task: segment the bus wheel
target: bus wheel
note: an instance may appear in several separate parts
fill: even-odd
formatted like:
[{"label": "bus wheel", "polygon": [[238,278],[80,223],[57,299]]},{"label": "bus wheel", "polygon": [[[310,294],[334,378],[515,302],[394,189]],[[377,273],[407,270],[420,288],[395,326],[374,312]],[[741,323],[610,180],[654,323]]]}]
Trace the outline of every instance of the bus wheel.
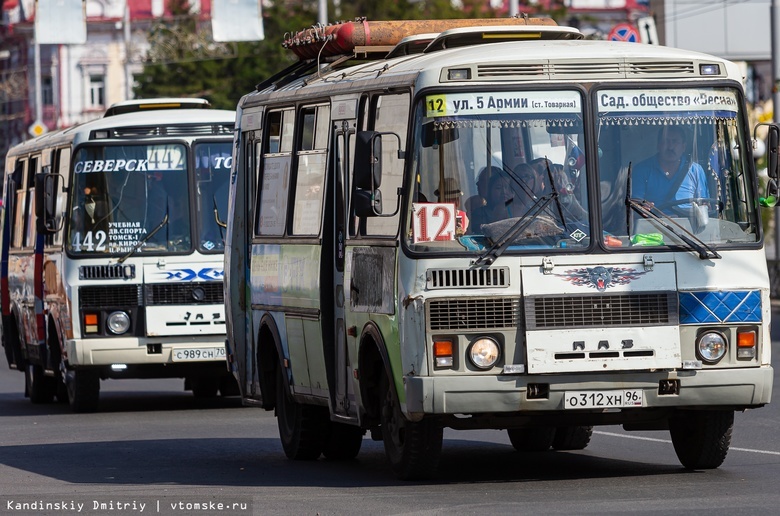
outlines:
[{"label": "bus wheel", "polygon": [[555,435],[552,442],[552,447],[556,450],[583,450],[589,445],[593,430],[593,426],[574,426],[572,427],[558,427],[555,432]]},{"label": "bus wheel", "polygon": [[522,452],[543,452],[549,450],[553,442],[556,428],[552,427],[543,427],[539,428],[530,428],[508,429],[507,432],[511,443],[515,450]]},{"label": "bus wheel", "polygon": [[730,445],[734,418],[734,411],[713,411],[681,411],[670,418],[669,423],[670,433],[673,445],[679,460],[686,469],[715,469],[721,465],[725,459]]},{"label": "bus wheel", "polygon": [[85,370],[71,370],[66,373],[66,384],[68,396],[68,400],[72,410],[77,413],[93,412],[98,409],[100,382],[99,374],[95,371]]},{"label": "bus wheel", "polygon": [[321,454],[323,447],[323,439],[327,429],[328,420],[321,408],[297,403],[287,394],[287,384],[284,371],[279,367],[277,371],[276,400],[276,414],[278,427],[283,449],[287,457],[294,460],[316,460]]},{"label": "bus wheel", "polygon": [[55,378],[46,376],[42,366],[28,363],[25,369],[25,373],[26,391],[32,403],[39,404],[52,402],[56,391],[56,387]]},{"label": "bus wheel", "polygon": [[405,419],[390,384],[390,380],[384,375],[380,389],[382,402],[380,420],[385,451],[386,455],[395,474],[402,480],[409,480],[429,478],[436,472],[441,452],[443,437],[443,428],[436,419],[426,418],[418,422],[412,422]]},{"label": "bus wheel", "polygon": [[345,460],[354,459],[358,454],[362,445],[364,431],[360,427],[334,422],[330,422],[328,430],[328,434],[323,447],[323,454],[327,459],[334,460]]}]

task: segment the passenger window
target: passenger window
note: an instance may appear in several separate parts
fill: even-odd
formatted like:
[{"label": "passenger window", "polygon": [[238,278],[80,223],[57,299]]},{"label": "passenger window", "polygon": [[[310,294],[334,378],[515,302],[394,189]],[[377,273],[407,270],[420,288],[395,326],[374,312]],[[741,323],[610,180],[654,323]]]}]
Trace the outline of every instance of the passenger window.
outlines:
[{"label": "passenger window", "polygon": [[59,230],[55,233],[47,236],[46,244],[59,246],[63,245],[64,225],[62,222],[67,203],[67,194],[65,190],[65,181],[67,181],[71,153],[70,148],[63,148],[55,151],[54,160],[52,171],[59,174],[59,182],[58,189],[55,193],[56,197],[55,218],[55,223]]},{"label": "passenger window", "polygon": [[24,247],[33,247],[35,243],[36,232],[35,207],[35,175],[39,172],[40,158],[39,156],[30,159],[26,178],[26,203],[25,224]]},{"label": "passenger window", "polygon": [[[262,159],[255,159],[259,166],[258,175],[258,203],[256,227],[256,234],[267,236],[280,236],[284,234],[287,218],[287,206],[289,194],[292,140],[293,133],[294,109],[286,109],[269,112],[266,122],[266,137],[263,148]],[[257,149],[259,154],[259,145]]]},{"label": "passenger window", "polygon": [[292,233],[296,235],[318,235],[321,227],[323,199],[325,187],[325,178],[327,166],[327,150],[330,110],[328,104],[304,108],[301,112],[301,131],[300,148],[296,154],[296,172],[295,179],[296,183]]},{"label": "passenger window", "polygon": [[27,167],[27,160],[19,160],[16,164],[12,178],[14,191],[10,194],[13,195],[12,215],[11,222],[13,225],[12,230],[12,248],[19,249],[22,247],[24,232],[24,221],[26,193],[25,190],[25,174]]},{"label": "passenger window", "polygon": [[[399,137],[402,145],[406,145],[409,111],[409,94],[402,94],[377,96],[372,99],[368,123],[371,130],[396,133]],[[403,181],[404,160],[398,159],[399,141],[393,136],[382,136],[382,181],[381,185],[383,213],[388,214],[393,213],[396,209],[398,201],[398,193]],[[365,234],[371,236],[395,236],[398,230],[399,214],[389,217],[370,217],[366,219]]]}]

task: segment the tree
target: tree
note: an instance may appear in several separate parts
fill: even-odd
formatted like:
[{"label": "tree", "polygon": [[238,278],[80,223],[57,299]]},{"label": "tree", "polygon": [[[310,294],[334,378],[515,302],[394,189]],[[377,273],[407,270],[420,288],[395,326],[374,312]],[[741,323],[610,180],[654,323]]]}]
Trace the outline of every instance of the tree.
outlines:
[{"label": "tree", "polygon": [[[264,40],[259,42],[215,43],[211,37],[210,23],[200,21],[192,11],[188,0],[168,0],[168,8],[173,17],[156,22],[150,31],[149,41],[150,47],[145,60],[143,73],[138,76],[134,93],[137,98],[168,96],[201,97],[208,99],[215,108],[234,109],[242,95],[252,91],[257,84],[295,62],[295,55],[281,47],[285,34],[297,32],[315,24],[317,19],[317,2],[313,0],[274,0],[263,5]],[[450,0],[400,0],[381,2],[370,0],[354,0],[349,6],[344,2],[340,5],[342,19],[353,19],[360,16],[372,21],[387,20],[440,19],[471,17],[494,17],[494,13],[483,0],[462,0],[463,8],[454,8]],[[330,0],[329,13],[336,12]]]}]

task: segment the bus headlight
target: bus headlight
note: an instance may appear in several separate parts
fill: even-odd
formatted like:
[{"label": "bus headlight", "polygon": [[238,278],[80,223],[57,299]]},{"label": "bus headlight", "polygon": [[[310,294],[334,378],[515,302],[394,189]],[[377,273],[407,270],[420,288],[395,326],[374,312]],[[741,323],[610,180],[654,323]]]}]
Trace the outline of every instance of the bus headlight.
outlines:
[{"label": "bus headlight", "polygon": [[484,370],[492,368],[498,361],[500,357],[500,348],[498,344],[494,339],[484,337],[476,340],[469,346],[467,354],[472,364],[476,367]]},{"label": "bus headlight", "polygon": [[110,314],[107,319],[107,326],[110,332],[114,334],[119,335],[126,333],[130,328],[130,317],[125,311],[115,311]]},{"label": "bus headlight", "polygon": [[722,333],[714,331],[709,331],[699,335],[697,342],[697,353],[700,359],[704,362],[711,364],[717,363],[726,353],[728,345],[726,337]]}]

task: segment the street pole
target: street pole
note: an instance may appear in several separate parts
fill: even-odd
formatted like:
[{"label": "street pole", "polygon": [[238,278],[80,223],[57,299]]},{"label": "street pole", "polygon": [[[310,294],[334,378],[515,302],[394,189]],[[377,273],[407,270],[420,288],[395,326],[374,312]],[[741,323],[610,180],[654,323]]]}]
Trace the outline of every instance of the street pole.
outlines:
[{"label": "street pole", "polygon": [[519,0],[510,0],[509,3],[509,15],[510,17],[514,17],[518,15],[519,13]]},{"label": "street pole", "polygon": [[[778,46],[780,43],[777,33],[778,27],[778,12],[776,0],[771,0],[770,13],[771,60],[771,64],[773,81],[772,93],[773,97],[773,121],[776,123],[780,122],[780,70],[778,70],[779,61],[778,57],[779,51]],[[780,205],[775,210],[774,225],[775,253],[774,260],[780,260]]]},{"label": "street pole", "polygon": [[318,0],[318,23],[321,25],[327,25],[328,21],[328,17],[327,0]]},{"label": "street pole", "polygon": [[38,42],[38,36],[36,32],[34,35],[34,72],[35,86],[34,84],[35,92],[35,123],[42,123],[42,106],[41,75],[41,63],[40,46]]},{"label": "street pole", "polygon": [[133,98],[133,80],[131,70],[131,39],[130,16],[129,2],[126,1],[123,25],[123,38],[125,54],[124,72],[125,78],[125,99],[129,100]]}]

